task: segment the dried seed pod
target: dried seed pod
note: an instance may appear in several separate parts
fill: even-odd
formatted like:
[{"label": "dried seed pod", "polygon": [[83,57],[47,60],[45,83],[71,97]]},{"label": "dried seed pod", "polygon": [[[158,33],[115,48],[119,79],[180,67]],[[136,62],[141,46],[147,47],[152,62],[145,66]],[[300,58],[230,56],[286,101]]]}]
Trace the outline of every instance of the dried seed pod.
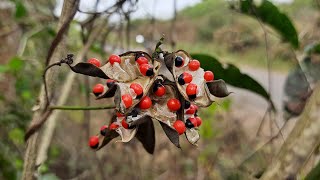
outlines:
[{"label": "dried seed pod", "polygon": [[109,126],[103,126],[100,133],[104,136],[102,143],[97,142],[97,137],[93,137],[90,146],[100,149],[107,144],[113,139],[120,136],[122,142],[127,142],[136,136],[148,153],[153,153],[155,142],[154,127],[151,119],[159,121],[161,126],[171,142],[180,148],[179,139],[179,135],[184,133],[187,139],[190,143],[195,145],[200,138],[198,128],[202,122],[201,118],[197,114],[198,107],[204,107],[208,106],[214,101],[214,97],[226,97],[229,93],[223,80],[214,80],[214,74],[210,71],[205,71],[201,68],[199,60],[193,60],[189,54],[182,50],[172,53],[163,52],[163,56],[157,56],[153,59],[147,53],[140,51],[132,51],[119,55],[111,55],[108,62],[102,66],[95,61],[91,61],[88,63],[79,63],[74,66],[69,65],[74,72],[95,77],[103,78],[107,80],[105,85],[99,84],[93,91],[99,99],[114,97],[114,101],[116,108],[114,115],[111,120]]}]

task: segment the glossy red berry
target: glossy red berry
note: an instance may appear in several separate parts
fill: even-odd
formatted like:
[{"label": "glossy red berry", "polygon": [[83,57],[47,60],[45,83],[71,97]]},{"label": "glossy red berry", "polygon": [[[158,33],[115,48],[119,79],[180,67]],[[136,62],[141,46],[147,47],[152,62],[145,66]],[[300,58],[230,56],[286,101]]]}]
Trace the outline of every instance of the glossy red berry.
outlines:
[{"label": "glossy red berry", "polygon": [[193,78],[191,74],[186,72],[182,73],[178,78],[178,83],[181,85],[185,85],[183,84],[190,83],[191,82]]},{"label": "glossy red berry", "polygon": [[186,121],[185,126],[186,124],[186,127],[190,129],[190,128],[197,127],[197,120],[194,118],[188,118]]},{"label": "glossy red berry", "polygon": [[99,60],[95,58],[92,58],[87,61],[87,62],[96,66],[99,67],[101,66],[101,64]]},{"label": "glossy red berry", "polygon": [[121,122],[123,128],[128,129],[129,128],[129,124],[127,123],[125,117]]},{"label": "glossy red berry", "polygon": [[104,89],[104,86],[101,84],[97,84],[93,87],[93,91],[92,91],[96,97],[97,96],[98,96],[103,93]]},{"label": "glossy red berry", "polygon": [[107,87],[110,88],[115,82],[115,80],[111,79],[107,79],[106,82]]},{"label": "glossy red berry", "polygon": [[214,79],[214,75],[212,71],[205,71],[204,75],[204,79],[208,82],[209,81],[213,81]]},{"label": "glossy red berry", "polygon": [[89,139],[89,146],[94,149],[98,148],[99,144],[99,137],[97,136],[91,136]]},{"label": "glossy red berry", "polygon": [[137,83],[132,83],[130,86],[131,89],[133,89],[137,96],[137,98],[138,98],[142,97],[143,93],[143,89],[141,85]]},{"label": "glossy red berry", "polygon": [[195,117],[197,124],[197,126],[200,126],[202,123],[202,119],[198,116],[196,117]]},{"label": "glossy red berry", "polygon": [[167,105],[168,109],[172,111],[176,111],[180,109],[181,105],[180,101],[178,99],[172,98],[168,100]]},{"label": "glossy red berry", "polygon": [[191,83],[187,85],[186,89],[186,93],[190,99],[195,99],[196,98],[197,90],[197,85],[192,83]]},{"label": "glossy red berry", "polygon": [[195,71],[199,69],[200,65],[200,62],[197,60],[191,60],[188,65],[188,66],[191,71]]},{"label": "glossy red berry", "polygon": [[103,125],[100,129],[100,134],[104,136],[106,135],[106,130],[107,132],[108,126],[107,125]]},{"label": "glossy red berry", "polygon": [[121,61],[121,57],[117,55],[113,54],[109,57],[109,61],[111,64],[112,65],[115,63],[119,63],[120,65]]},{"label": "glossy red berry", "polygon": [[187,108],[186,114],[192,115],[192,113],[193,115],[196,111],[195,107],[192,103],[189,108],[188,110]]},{"label": "glossy red berry", "polygon": [[139,104],[139,108],[144,110],[148,109],[152,106],[152,102],[150,97],[146,96],[142,98]]},{"label": "glossy red berry", "polygon": [[115,130],[120,127],[119,126],[119,125],[115,123],[111,123],[109,127],[110,130]]},{"label": "glossy red berry", "polygon": [[166,93],[166,89],[165,86],[161,85],[163,84],[157,83],[156,83],[153,88],[153,93],[157,96],[161,97],[162,96]]},{"label": "glossy red berry", "polygon": [[139,65],[146,64],[148,64],[148,59],[146,57],[140,56],[142,57],[139,57],[136,61]]},{"label": "glossy red berry", "polygon": [[126,109],[127,108],[128,108],[132,106],[133,102],[132,96],[129,94],[126,94],[122,95],[122,101]]},{"label": "glossy red berry", "polygon": [[173,126],[178,133],[180,135],[184,133],[186,129],[185,124],[184,122],[180,120],[176,120],[173,125]]},{"label": "glossy red berry", "polygon": [[182,67],[184,64],[184,60],[181,56],[177,56],[175,59],[175,66],[178,67]]},{"label": "glossy red berry", "polygon": [[141,73],[145,76],[150,76],[154,75],[153,69],[151,65],[147,64],[143,64],[139,66],[139,69]]}]

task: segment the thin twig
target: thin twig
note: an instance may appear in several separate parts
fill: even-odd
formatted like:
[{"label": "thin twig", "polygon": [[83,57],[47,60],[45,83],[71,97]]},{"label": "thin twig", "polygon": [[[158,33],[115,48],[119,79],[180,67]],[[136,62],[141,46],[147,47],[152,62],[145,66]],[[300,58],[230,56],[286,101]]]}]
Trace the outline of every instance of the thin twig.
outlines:
[{"label": "thin twig", "polygon": [[79,106],[49,106],[49,109],[54,110],[84,110],[82,111],[91,110],[99,110],[112,109],[116,107],[114,106],[108,105],[110,106],[91,106],[87,107]]},{"label": "thin twig", "polygon": [[[272,101],[271,94],[272,87],[271,70],[271,64],[269,56],[269,52],[270,52],[269,48],[268,37],[268,33],[265,27],[264,26],[263,22],[261,20],[258,16],[254,8],[251,5],[251,9],[258,22],[262,29],[263,30],[265,43],[266,57],[268,73],[268,88],[269,96],[270,102],[269,100],[269,104],[268,110],[270,111],[267,111],[269,116],[270,121],[272,121],[272,117],[271,119],[272,108],[269,108],[270,107],[272,106],[271,101]],[[280,129],[279,130],[279,126],[276,121],[276,120],[273,121],[276,125],[276,126],[280,132],[281,135],[284,141],[284,137]],[[271,135],[272,137],[272,126],[270,126]]]}]

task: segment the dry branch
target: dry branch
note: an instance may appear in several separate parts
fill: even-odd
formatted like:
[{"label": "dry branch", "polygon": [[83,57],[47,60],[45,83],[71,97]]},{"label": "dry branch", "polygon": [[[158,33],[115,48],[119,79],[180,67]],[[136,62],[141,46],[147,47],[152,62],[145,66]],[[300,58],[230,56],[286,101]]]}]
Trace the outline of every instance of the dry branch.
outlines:
[{"label": "dry branch", "polygon": [[[36,174],[36,161],[38,145],[40,138],[39,132],[35,132],[29,139],[27,142],[26,150],[24,160],[24,167],[22,177],[23,180],[32,180],[37,178],[35,172]],[[70,23],[70,19],[72,19],[76,11],[77,7],[79,3],[79,0],[69,0],[64,2],[62,12],[59,20],[58,27],[59,32],[63,27],[67,29]],[[42,86],[38,99],[37,110],[34,112],[30,127],[38,122],[43,116],[47,110],[46,108],[48,103],[45,94],[44,87]],[[65,45],[66,35],[62,35],[60,40],[55,43],[57,43],[54,49],[52,49],[52,55],[48,62],[58,61],[62,56],[65,49]],[[56,79],[57,74],[52,69],[48,73],[48,77],[47,82],[50,87],[53,87],[55,83],[54,79]],[[49,92],[49,96],[50,96],[52,92]]]},{"label": "dry branch", "polygon": [[267,180],[272,179],[289,179],[296,178],[302,168],[312,154],[315,149],[320,143],[320,97],[320,83],[318,83],[315,88],[313,93],[308,102],[301,116],[297,122],[294,128],[286,140],[278,154],[271,164],[270,164],[265,172],[261,178]]},{"label": "dry branch", "polygon": [[[56,125],[56,121],[59,116],[61,112],[62,111],[53,111],[53,112],[47,121],[43,132],[37,158],[37,164],[40,164],[44,162],[47,158],[47,154],[49,146],[50,145],[54,130]],[[80,52],[76,57],[74,62],[75,64],[81,62],[87,53],[89,49],[92,44],[97,38],[101,33],[103,29],[107,24],[107,20],[100,22],[100,23],[97,28],[95,28],[88,38],[88,40],[84,47],[78,52]],[[59,105],[64,105],[66,102],[68,98],[71,91],[73,82],[75,79],[76,73],[72,72],[70,72],[67,76],[62,89],[61,88],[61,92],[63,92],[60,96],[57,103]]]}]

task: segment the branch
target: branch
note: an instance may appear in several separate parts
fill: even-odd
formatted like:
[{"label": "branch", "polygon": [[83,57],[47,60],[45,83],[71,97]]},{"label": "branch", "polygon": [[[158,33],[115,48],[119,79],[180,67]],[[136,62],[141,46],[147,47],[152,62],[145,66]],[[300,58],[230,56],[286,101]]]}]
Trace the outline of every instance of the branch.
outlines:
[{"label": "branch", "polygon": [[49,109],[54,110],[85,110],[83,111],[90,110],[99,110],[112,109],[116,107],[114,106],[90,106],[92,107],[88,106],[90,107],[76,106],[50,106]]},{"label": "branch", "polygon": [[[31,136],[27,142],[27,145],[25,153],[23,171],[21,179],[26,180],[32,180],[36,179],[36,170],[37,168],[36,163],[36,159],[38,151],[38,146],[40,138],[41,137],[38,132],[35,132],[32,137]],[[33,117],[31,122],[31,126],[36,124],[40,121],[46,121],[42,118],[47,119],[46,114],[51,114],[46,110],[46,106],[47,102],[45,94],[44,87],[42,87],[39,96],[37,105],[38,109],[34,112]],[[72,14],[74,15],[80,0],[71,0],[67,1],[64,1],[62,12],[59,20],[58,27],[59,32],[64,24],[70,24],[70,20],[66,19],[65,17],[69,18]],[[65,44],[63,43],[66,39],[66,36],[62,36],[62,38],[57,43],[52,50],[52,56],[50,56],[49,62],[55,61],[61,57],[65,48]],[[52,71],[48,71],[48,84],[51,85],[55,84],[54,80],[58,75]]]},{"label": "branch", "polygon": [[[37,158],[37,164],[40,164],[44,162],[47,158],[47,152],[52,139],[52,138],[56,124],[56,120],[57,120],[61,112],[62,111],[54,111],[51,115],[47,120],[47,121],[41,141]],[[89,36],[87,42],[81,50],[78,51],[80,52],[76,57],[74,63],[76,63],[81,62],[87,53],[89,49],[93,43],[101,33],[104,28],[107,24],[108,20],[104,20],[95,28]],[[76,75],[77,74],[73,72],[69,72],[67,76],[63,86],[61,90],[61,92],[63,92],[60,96],[57,102],[58,105],[64,105],[69,97],[69,94],[72,89],[72,85]],[[110,16],[106,17],[107,18]]]},{"label": "branch", "polygon": [[320,116],[319,112],[320,106],[320,83],[318,83],[315,88],[313,93],[308,102],[300,118],[297,122],[293,130],[292,130],[272,164],[268,167],[265,173],[263,174],[262,179],[290,179],[295,178],[303,166],[307,161],[315,149],[320,143]]}]

